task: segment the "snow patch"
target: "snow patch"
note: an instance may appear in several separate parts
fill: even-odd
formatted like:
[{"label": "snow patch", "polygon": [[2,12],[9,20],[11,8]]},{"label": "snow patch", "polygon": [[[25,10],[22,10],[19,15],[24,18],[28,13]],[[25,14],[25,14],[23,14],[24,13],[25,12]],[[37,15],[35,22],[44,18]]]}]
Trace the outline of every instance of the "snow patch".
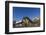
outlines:
[{"label": "snow patch", "polygon": [[17,22],[15,23],[19,23],[23,21],[21,20]]}]

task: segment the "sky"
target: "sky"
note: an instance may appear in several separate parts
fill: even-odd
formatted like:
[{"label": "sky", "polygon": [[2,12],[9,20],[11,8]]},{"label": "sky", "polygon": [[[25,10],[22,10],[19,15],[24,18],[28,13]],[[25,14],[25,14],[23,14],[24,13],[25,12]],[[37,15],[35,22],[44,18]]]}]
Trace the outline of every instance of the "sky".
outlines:
[{"label": "sky", "polygon": [[31,20],[35,17],[39,17],[40,15],[40,8],[34,8],[22,7],[13,7],[13,20],[20,21],[18,20],[22,20],[23,17],[28,16]]}]

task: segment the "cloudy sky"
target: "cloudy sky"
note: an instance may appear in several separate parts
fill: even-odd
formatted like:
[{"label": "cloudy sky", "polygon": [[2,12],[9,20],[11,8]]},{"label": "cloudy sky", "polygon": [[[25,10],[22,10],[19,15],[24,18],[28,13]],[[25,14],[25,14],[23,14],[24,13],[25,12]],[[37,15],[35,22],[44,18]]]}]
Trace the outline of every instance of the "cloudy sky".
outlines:
[{"label": "cloudy sky", "polygon": [[34,8],[22,7],[13,7],[13,20],[20,21],[18,20],[22,20],[23,17],[28,16],[31,20],[35,17],[39,17],[40,15],[40,8]]}]

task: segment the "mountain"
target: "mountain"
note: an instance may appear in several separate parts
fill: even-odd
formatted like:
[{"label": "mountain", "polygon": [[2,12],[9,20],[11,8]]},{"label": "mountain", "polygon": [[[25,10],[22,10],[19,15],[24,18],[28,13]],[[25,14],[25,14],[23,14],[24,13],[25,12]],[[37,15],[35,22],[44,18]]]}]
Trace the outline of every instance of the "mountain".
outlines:
[{"label": "mountain", "polygon": [[23,17],[22,21],[22,25],[25,27],[30,27],[33,22],[32,21],[29,17]]},{"label": "mountain", "polygon": [[33,24],[34,27],[39,27],[40,25],[40,18],[39,17],[35,17],[34,19],[33,17],[33,22],[34,26]]},{"label": "mountain", "polygon": [[30,27],[33,22],[28,18],[30,17],[23,17],[23,19],[15,23],[14,27]]},{"label": "mountain", "polygon": [[17,27],[39,27],[40,25],[40,18],[38,17],[33,18],[33,22],[29,17],[23,17],[23,19],[19,21],[14,24],[14,28]]},{"label": "mountain", "polygon": [[37,17],[35,17],[31,20],[34,22],[39,20],[41,18]]}]

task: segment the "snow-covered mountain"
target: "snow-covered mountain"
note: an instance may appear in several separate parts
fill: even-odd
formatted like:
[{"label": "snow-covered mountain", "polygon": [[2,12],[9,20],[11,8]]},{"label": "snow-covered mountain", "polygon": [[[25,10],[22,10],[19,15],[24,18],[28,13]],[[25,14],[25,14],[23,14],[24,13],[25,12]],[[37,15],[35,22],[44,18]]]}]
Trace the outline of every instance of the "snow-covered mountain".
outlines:
[{"label": "snow-covered mountain", "polygon": [[40,19],[39,17],[35,17],[32,19],[32,21],[36,21]]}]

